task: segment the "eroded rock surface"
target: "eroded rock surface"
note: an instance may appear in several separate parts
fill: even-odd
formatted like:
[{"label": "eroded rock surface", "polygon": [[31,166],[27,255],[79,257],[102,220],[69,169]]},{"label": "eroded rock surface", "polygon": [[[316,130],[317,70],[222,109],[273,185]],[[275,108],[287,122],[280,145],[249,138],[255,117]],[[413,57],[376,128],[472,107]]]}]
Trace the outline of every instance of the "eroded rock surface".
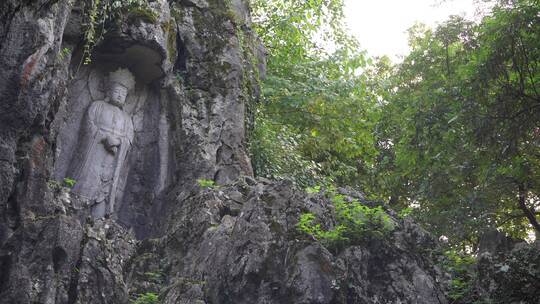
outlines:
[{"label": "eroded rock surface", "polygon": [[476,275],[472,283],[470,294],[465,300],[470,302],[483,300],[482,301],[499,304],[506,303],[540,303],[540,295],[537,290],[540,290],[540,255],[540,240],[530,244],[525,242],[512,239],[497,231],[490,231],[485,233],[480,244],[480,253],[474,266]]},{"label": "eroded rock surface", "polygon": [[[36,1],[5,0],[0,2],[0,172],[0,303],[69,303],[128,303],[141,293],[158,292],[163,303],[446,303],[437,280],[439,274],[430,259],[429,250],[434,244],[429,235],[412,223],[394,218],[400,225],[390,237],[332,252],[295,229],[301,211],[311,211],[332,222],[331,205],[323,198],[294,191],[291,185],[254,180],[249,158],[246,152],[247,134],[253,119],[252,110],[259,94],[258,79],[264,75],[264,50],[251,28],[248,4],[246,0],[148,1],[144,11],[126,11],[94,49],[91,64],[82,66],[85,11],[82,0]],[[107,74],[119,68],[129,69],[135,77],[135,89],[128,94],[123,110],[133,125],[132,144],[123,161],[115,190],[108,192],[115,202],[113,210],[92,216],[92,198],[78,196],[71,180],[70,165],[75,161],[85,118],[91,104],[106,97]],[[211,179],[219,185],[234,184],[213,190],[199,189],[196,179]]]},{"label": "eroded rock surface", "polygon": [[[392,234],[382,238],[375,238],[355,246],[350,246],[336,252],[332,252],[296,228],[301,212],[312,212],[319,215],[326,224],[334,222],[332,203],[322,194],[308,194],[292,190],[292,185],[284,182],[278,183],[266,181],[255,182],[249,177],[231,186],[214,190],[194,191],[195,195],[177,201],[182,207],[171,218],[167,234],[161,238],[143,242],[139,256],[134,258],[130,268],[136,281],[132,293],[140,293],[140,288],[159,288],[154,291],[162,294],[164,303],[447,303],[438,281],[441,277],[439,270],[434,266],[429,253],[435,246],[433,239],[422,229],[408,220],[401,220],[390,212],[397,228]],[[145,277],[145,273],[159,273],[163,279],[161,285],[151,286],[152,278]],[[148,256],[152,256],[157,263],[147,264]]]}]

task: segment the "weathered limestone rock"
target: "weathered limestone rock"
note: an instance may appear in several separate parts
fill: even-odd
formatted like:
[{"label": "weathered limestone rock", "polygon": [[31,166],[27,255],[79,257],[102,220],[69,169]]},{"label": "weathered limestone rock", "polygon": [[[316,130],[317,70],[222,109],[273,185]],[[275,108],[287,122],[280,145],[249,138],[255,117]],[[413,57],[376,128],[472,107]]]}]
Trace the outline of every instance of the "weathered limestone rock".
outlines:
[{"label": "weathered limestone rock", "polygon": [[475,266],[476,276],[472,285],[470,298],[487,301],[498,304],[507,303],[540,303],[540,296],[537,290],[540,290],[540,269],[538,266],[540,263],[540,241],[530,244],[511,239],[499,232],[495,231],[491,231],[484,235],[482,239],[484,247],[479,255]]},{"label": "weathered limestone rock", "polygon": [[[253,118],[252,108],[259,95],[258,81],[264,74],[264,50],[252,29],[246,0],[150,0],[144,10],[125,11],[93,50],[91,65],[82,65],[84,0],[34,1],[5,0],[0,2],[0,187],[0,303],[81,303],[127,303],[139,294],[154,291],[167,303],[446,303],[437,280],[439,275],[426,250],[434,245],[430,237],[413,223],[401,222],[391,238],[333,252],[296,231],[299,212],[311,210],[332,222],[332,210],[324,199],[295,192],[289,184],[254,181],[246,146],[246,135]],[[120,68],[131,70],[136,86],[125,96],[127,85],[114,87],[113,94],[108,93],[108,75]],[[196,179],[213,179],[218,185],[237,184],[212,191],[198,189]],[[125,101],[122,109],[104,101],[107,95],[118,103]],[[91,122],[98,128],[107,128],[98,139]],[[73,188],[64,178],[76,178]]]},{"label": "weathered limestone rock", "polygon": [[[134,276],[138,283],[131,285],[147,288],[161,294],[165,303],[447,303],[438,281],[442,275],[430,259],[430,250],[434,248],[435,242],[425,231],[408,220],[402,220],[393,215],[393,219],[398,225],[394,233],[383,239],[373,239],[360,245],[348,247],[338,252],[332,252],[296,229],[301,212],[314,212],[323,218],[322,222],[329,223],[334,222],[331,202],[321,194],[307,194],[292,190],[292,184],[260,182],[249,184],[241,180],[235,184],[218,190],[194,191],[194,195],[177,202],[182,206],[171,217],[168,233],[163,237],[140,247],[145,249],[138,256],[152,256],[157,263],[148,263],[135,256],[131,269],[132,273],[159,273],[163,283],[159,286],[152,286],[152,277]],[[141,293],[141,289],[132,289],[132,293]]]}]

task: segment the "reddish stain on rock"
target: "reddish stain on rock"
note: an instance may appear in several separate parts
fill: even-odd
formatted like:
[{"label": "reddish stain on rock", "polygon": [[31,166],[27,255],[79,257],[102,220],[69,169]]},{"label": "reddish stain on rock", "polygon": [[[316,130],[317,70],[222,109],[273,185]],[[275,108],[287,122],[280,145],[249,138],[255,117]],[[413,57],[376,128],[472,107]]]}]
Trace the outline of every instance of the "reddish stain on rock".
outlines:
[{"label": "reddish stain on rock", "polygon": [[43,137],[42,138],[41,136],[34,139],[32,144],[31,153],[31,157],[30,159],[32,168],[38,168],[43,167],[45,157],[45,153],[46,143]]},{"label": "reddish stain on rock", "polygon": [[30,79],[40,56],[40,51],[38,51],[30,56],[26,61],[23,67],[23,69],[21,79],[21,85],[22,87],[26,86]]}]

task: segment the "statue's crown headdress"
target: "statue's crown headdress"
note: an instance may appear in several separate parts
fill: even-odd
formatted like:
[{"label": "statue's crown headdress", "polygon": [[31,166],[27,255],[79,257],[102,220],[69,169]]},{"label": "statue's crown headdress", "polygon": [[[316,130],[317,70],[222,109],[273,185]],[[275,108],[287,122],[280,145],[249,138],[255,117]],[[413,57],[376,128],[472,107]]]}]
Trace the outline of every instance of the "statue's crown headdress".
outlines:
[{"label": "statue's crown headdress", "polygon": [[135,85],[135,80],[133,74],[127,69],[120,68],[120,69],[110,73],[109,76],[109,80],[113,83],[117,83],[125,87],[129,90],[133,89]]}]

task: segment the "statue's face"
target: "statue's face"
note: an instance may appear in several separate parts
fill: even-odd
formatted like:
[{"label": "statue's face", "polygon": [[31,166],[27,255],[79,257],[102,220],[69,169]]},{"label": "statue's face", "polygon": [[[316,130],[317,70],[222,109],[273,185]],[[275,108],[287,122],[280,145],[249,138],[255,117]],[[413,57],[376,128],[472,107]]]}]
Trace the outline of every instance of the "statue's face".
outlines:
[{"label": "statue's face", "polygon": [[126,96],[127,98],[128,89],[121,85],[117,83],[113,83],[110,88],[109,94],[110,102],[114,104],[120,105],[120,106],[124,104],[125,102]]}]

